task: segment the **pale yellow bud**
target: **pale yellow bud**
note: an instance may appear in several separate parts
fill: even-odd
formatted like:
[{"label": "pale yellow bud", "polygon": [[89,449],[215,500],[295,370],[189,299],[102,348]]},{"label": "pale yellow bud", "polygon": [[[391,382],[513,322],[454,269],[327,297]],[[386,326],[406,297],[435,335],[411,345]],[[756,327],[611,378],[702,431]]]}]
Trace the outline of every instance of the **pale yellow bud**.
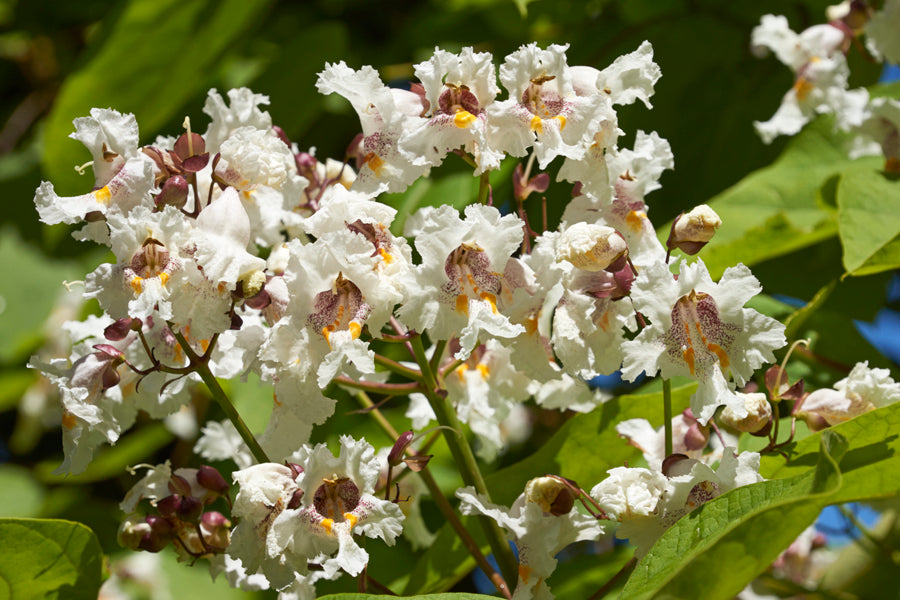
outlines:
[{"label": "pale yellow bud", "polygon": [[602,271],[627,254],[627,244],[622,236],[613,228],[597,224],[582,223],[573,224],[560,235],[557,248],[557,261],[567,261],[580,269],[592,272]]}]

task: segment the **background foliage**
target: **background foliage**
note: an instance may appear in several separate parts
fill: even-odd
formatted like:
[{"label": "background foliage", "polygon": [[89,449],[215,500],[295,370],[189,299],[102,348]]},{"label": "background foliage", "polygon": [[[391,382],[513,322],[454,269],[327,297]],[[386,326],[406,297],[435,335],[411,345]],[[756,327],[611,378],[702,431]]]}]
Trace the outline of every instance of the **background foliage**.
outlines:
[{"label": "background foliage", "polygon": [[[496,63],[523,43],[569,43],[568,62],[601,68],[650,39],[663,74],[649,112],[636,105],[618,111],[624,131],[656,130],[672,144],[677,167],[662,176],[663,188],[650,196],[651,217],[659,229],[681,211],[705,202],[717,209],[725,224],[702,255],[715,276],[737,261],[752,266],[768,294],[783,294],[810,303],[803,309],[763,298],[758,309],[789,321],[789,336],[813,338],[812,351],[791,370],[817,386],[843,376],[842,368],[867,358],[870,365],[894,367],[853,328],[854,319],[870,320],[884,303],[884,284],[900,260],[898,184],[876,173],[880,161],[850,161],[827,119],[819,120],[794,139],[765,146],[753,132],[752,121],[769,118],[792,81],[789,71],[774,59],[760,60],[749,53],[750,31],[768,11],[787,15],[795,31],[823,20],[825,1],[726,3],[709,0],[658,2],[650,0],[438,0],[373,3],[360,0],[317,0],[301,3],[270,0],[153,0],[59,2],[0,1],[0,110],[5,124],[0,132],[0,182],[5,200],[0,236],[0,516],[59,518],[89,524],[105,554],[117,554],[118,501],[132,482],[124,466],[170,459],[177,465],[189,460],[192,441],[178,440],[159,423],[140,424],[76,478],[51,475],[61,458],[60,431],[14,408],[38,377],[23,365],[44,339],[44,326],[64,279],[80,278],[103,256],[71,239],[65,226],[40,226],[31,199],[40,180],[52,180],[61,195],[81,193],[91,184],[71,168],[89,159],[81,144],[68,138],[74,119],[99,106],[136,114],[144,143],[179,130],[186,114],[201,132],[206,125],[201,110],[208,89],[247,86],[270,97],[273,119],[301,148],[315,146],[319,157],[340,157],[359,127],[355,114],[341,98],[319,96],[313,84],[325,61],[375,65],[384,79],[401,85],[437,45],[452,52],[469,45],[494,54]],[[587,485],[637,452],[615,439],[611,420],[640,416],[660,424],[655,396],[622,397],[593,414],[576,417],[541,411],[530,444],[507,453],[489,482],[500,504],[514,500],[525,480],[539,472],[558,471]],[[829,465],[801,460],[819,450],[819,435],[797,443],[795,459],[787,468],[778,456],[763,464],[766,477],[791,477],[794,495],[742,521],[749,528],[772,512],[797,510],[808,523],[831,492],[842,500],[891,497],[900,486],[895,478],[880,479],[877,493],[864,487],[835,484],[853,451],[879,442],[858,429],[842,433],[850,452],[829,451],[831,480],[806,482]],[[403,545],[395,549],[371,548],[372,566],[388,584],[409,594],[435,590],[461,579],[472,565],[461,558],[437,560]],[[467,203],[477,188],[450,160],[437,179],[420,183],[392,201],[407,213],[425,202]],[[314,433],[315,440],[330,440],[345,431],[383,445],[389,441],[345,398],[332,421]],[[561,597],[585,598],[606,580],[577,577],[580,556],[550,581]],[[232,391],[249,422],[265,423],[268,391],[250,382]],[[167,558],[163,567],[183,598],[192,587],[210,585],[202,569],[171,569]],[[876,81],[877,69],[851,52],[852,86]],[[458,487],[449,458],[438,444],[435,469],[448,492]],[[511,197],[510,164],[493,178],[495,205]],[[551,222],[558,216],[569,189],[554,185],[547,196]],[[628,585],[650,598],[662,576],[649,572]],[[614,572],[631,556],[618,551],[590,563]],[[699,566],[728,544],[726,530],[721,541],[690,556]],[[442,520],[426,501],[425,520],[437,531]],[[897,471],[895,435],[883,463]],[[319,591],[353,591],[355,582],[343,581]],[[243,597],[220,582],[215,586],[222,598]],[[720,503],[705,508],[696,520],[729,507]],[[596,446],[618,448],[606,457],[591,453]],[[195,404],[202,417],[208,401],[199,396]],[[867,217],[875,211],[882,217],[875,228]],[[684,548],[662,546],[659,552],[682,552]],[[3,545],[14,535],[0,528]]]}]

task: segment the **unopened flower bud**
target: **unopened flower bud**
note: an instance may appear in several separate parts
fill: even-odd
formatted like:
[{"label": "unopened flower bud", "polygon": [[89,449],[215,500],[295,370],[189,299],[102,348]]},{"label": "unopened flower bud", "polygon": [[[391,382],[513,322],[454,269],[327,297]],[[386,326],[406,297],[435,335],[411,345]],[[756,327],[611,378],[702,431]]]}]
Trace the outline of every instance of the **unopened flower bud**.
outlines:
[{"label": "unopened flower bud", "polygon": [[263,270],[257,270],[243,274],[239,279],[239,283],[241,284],[242,294],[243,298],[252,298],[261,292],[266,282],[266,276]]},{"label": "unopened flower bud", "polygon": [[661,467],[662,474],[668,477],[673,477],[689,473],[694,463],[687,455],[676,453],[670,455],[663,460]]},{"label": "unopened flower bud", "polygon": [[183,161],[192,156],[200,155],[205,153],[205,141],[201,135],[196,133],[191,133],[185,132],[177,139],[174,145],[174,153]]},{"label": "unopened flower bud", "polygon": [[179,494],[183,496],[190,496],[192,492],[191,486],[187,479],[180,475],[173,473],[168,483],[168,488],[171,493],[175,494]]},{"label": "unopened flower bud", "polygon": [[771,407],[764,393],[738,393],[743,399],[747,415],[743,417],[739,417],[731,406],[726,406],[717,420],[727,426],[738,431],[754,434],[761,431],[771,422],[773,415]]},{"label": "unopened flower bud", "polygon": [[175,175],[167,179],[163,185],[160,193],[156,196],[155,201],[158,210],[162,210],[167,205],[180,209],[184,207],[187,201],[189,190],[189,186],[187,181],[182,175]]},{"label": "unopened flower bud", "polygon": [[223,550],[228,547],[230,540],[230,521],[223,515],[215,510],[201,514],[200,520],[203,528],[206,533],[205,537],[206,545],[215,550],[219,549]]},{"label": "unopened flower bud", "polygon": [[142,324],[140,319],[134,319],[127,317],[115,321],[104,329],[104,338],[110,341],[122,341],[132,331],[140,331]]},{"label": "unopened flower bud", "polygon": [[298,489],[294,491],[290,500],[288,503],[287,508],[291,509],[295,509],[301,506],[301,504],[304,493],[303,489]]},{"label": "unopened flower bud", "polygon": [[180,494],[172,494],[159,500],[156,507],[162,517],[171,518],[177,516],[180,508],[182,497]]},{"label": "unopened flower bud", "polygon": [[178,517],[187,521],[193,521],[199,517],[202,511],[203,503],[198,499],[192,496],[182,496],[178,511]]},{"label": "unopened flower bud", "polygon": [[686,254],[693,255],[699,252],[712,238],[722,222],[718,215],[706,205],[700,205],[688,212],[678,216],[673,223],[666,245],[669,250],[679,249]]},{"label": "unopened flower bud", "polygon": [[699,424],[699,422],[695,421],[689,427],[684,437],[684,445],[689,450],[699,450],[705,448],[709,441],[710,432],[708,427]]},{"label": "unopened flower bud", "polygon": [[414,431],[406,431],[400,435],[389,453],[387,461],[389,466],[392,467],[398,466],[402,461],[405,452],[415,437]]},{"label": "unopened flower bud", "polygon": [[[214,492],[216,496],[220,496],[226,495],[229,491],[229,486],[227,482],[217,469],[207,465],[199,466],[196,476],[197,481],[202,488]],[[215,496],[208,496],[206,501],[211,503]]]},{"label": "unopened flower bud", "polygon": [[149,515],[144,519],[149,526],[149,530],[142,538],[138,545],[138,549],[154,553],[159,552],[168,545],[172,538],[172,525],[164,518],[154,515]]},{"label": "unopened flower bud", "polygon": [[623,267],[616,264],[627,255],[627,244],[624,239],[615,229],[603,225],[580,222],[572,225],[561,234],[558,242],[557,261],[568,261],[576,267],[586,271],[595,272],[609,269],[615,272]]},{"label": "unopened flower bud", "polygon": [[300,464],[287,462],[285,464],[291,471],[292,475],[295,480],[304,472],[304,469]]},{"label": "unopened flower bud", "polygon": [[537,504],[544,512],[559,516],[569,513],[574,505],[575,497],[571,490],[561,481],[553,477],[544,476],[532,479],[525,485],[525,501]]}]

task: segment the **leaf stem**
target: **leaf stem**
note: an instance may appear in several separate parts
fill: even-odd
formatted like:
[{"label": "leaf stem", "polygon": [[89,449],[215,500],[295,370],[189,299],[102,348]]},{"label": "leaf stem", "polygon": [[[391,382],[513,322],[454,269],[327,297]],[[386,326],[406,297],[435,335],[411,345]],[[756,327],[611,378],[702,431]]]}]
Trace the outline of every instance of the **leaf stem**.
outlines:
[{"label": "leaf stem", "polygon": [[[462,425],[458,419],[455,410],[447,399],[447,391],[440,388],[427,358],[421,337],[416,337],[411,341],[424,381],[423,391],[437,417],[438,423],[446,428],[442,432],[465,484],[474,487],[477,492],[490,501],[490,496],[479,467],[470,447],[463,436]],[[508,581],[517,579],[517,563],[511,549],[497,523],[489,517],[481,516],[480,520],[504,578]]]},{"label": "leaf stem", "polygon": [[[465,527],[426,466],[419,474],[439,509],[479,566],[494,584],[498,591],[507,599],[511,598],[510,590],[502,576],[491,566],[480,549],[477,543]],[[383,431],[395,442],[400,437],[398,432],[364,392],[360,391],[356,396],[359,400],[361,405],[371,413]],[[406,452],[412,456],[417,455],[417,451],[407,448]]]},{"label": "leaf stem", "polygon": [[208,364],[209,351],[204,357],[199,357],[181,333],[176,332],[175,336],[196,372],[205,383],[211,394],[233,424],[243,440],[247,445],[257,462],[262,463],[271,462],[238,412],[227,396],[216,378],[211,371]]},{"label": "leaf stem", "polygon": [[671,381],[668,379],[663,379],[664,428],[665,440],[665,457],[670,456],[673,452],[672,411],[672,404]]}]

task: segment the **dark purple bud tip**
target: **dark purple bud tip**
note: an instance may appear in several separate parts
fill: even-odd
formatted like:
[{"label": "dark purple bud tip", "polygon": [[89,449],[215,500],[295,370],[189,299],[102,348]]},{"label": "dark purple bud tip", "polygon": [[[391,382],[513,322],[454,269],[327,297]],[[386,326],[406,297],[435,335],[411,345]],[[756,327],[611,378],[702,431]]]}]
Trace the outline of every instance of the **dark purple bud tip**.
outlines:
[{"label": "dark purple bud tip", "polygon": [[291,142],[283,129],[277,125],[273,125],[272,129],[278,138],[282,141],[289,147],[291,146]]},{"label": "dark purple bud tip", "polygon": [[189,173],[195,173],[201,171],[209,162],[210,158],[209,153],[205,153],[193,156],[183,159],[182,168]]},{"label": "dark purple bud tip", "polygon": [[173,494],[162,499],[157,502],[157,509],[162,517],[171,518],[177,516],[181,503],[182,497],[178,494]]},{"label": "dark purple bud tip", "polygon": [[169,491],[174,494],[179,494],[183,496],[190,496],[192,493],[191,485],[185,478],[177,474],[173,474],[168,483]]},{"label": "dark purple bud tip", "polygon": [[180,159],[185,160],[190,157],[199,155],[205,153],[205,141],[202,136],[196,133],[190,133],[184,132],[176,141],[174,145],[174,152]]},{"label": "dark purple bud tip", "polygon": [[229,490],[229,486],[227,482],[217,469],[204,465],[199,467],[196,476],[198,482],[203,488],[216,493],[218,495],[223,495],[227,494]]},{"label": "dark purple bud tip", "polygon": [[165,206],[170,205],[176,208],[183,208],[187,201],[189,189],[189,185],[186,179],[180,175],[174,175],[165,181],[159,194],[155,197],[155,202],[158,209],[162,210]]},{"label": "dark purple bud tip", "polygon": [[145,520],[150,527],[150,531],[144,535],[137,547],[141,550],[156,553],[165,548],[172,539],[172,526],[166,519],[155,515],[148,515]]},{"label": "dark purple bud tip", "polygon": [[304,472],[304,468],[300,465],[296,463],[285,462],[285,464],[291,471],[295,480]]},{"label": "dark purple bud tip", "polygon": [[104,329],[104,338],[110,341],[120,341],[126,337],[132,330],[132,323],[133,319],[126,317],[115,321]]},{"label": "dark purple bud tip", "polygon": [[193,521],[199,517],[202,511],[203,503],[199,500],[191,496],[182,496],[178,511],[178,516],[182,519],[188,521]]},{"label": "dark purple bud tip", "polygon": [[670,477],[673,470],[679,462],[690,459],[687,455],[676,453],[665,458],[661,467],[662,472],[665,476]]},{"label": "dark purple bud tip", "polygon": [[303,490],[297,489],[293,494],[286,508],[295,509],[300,507],[302,499],[304,494]]},{"label": "dark purple bud tip", "polygon": [[211,530],[223,527],[230,527],[230,521],[223,515],[219,512],[215,511],[210,511],[202,514],[200,518],[202,524]]},{"label": "dark purple bud tip", "polygon": [[685,447],[689,450],[699,450],[705,448],[709,440],[709,428],[702,426],[698,422],[694,422],[689,428],[685,435],[684,441]]},{"label": "dark purple bud tip", "polygon": [[390,467],[398,466],[402,461],[405,452],[415,437],[413,431],[406,431],[400,435],[391,450],[388,456],[388,463]]}]

